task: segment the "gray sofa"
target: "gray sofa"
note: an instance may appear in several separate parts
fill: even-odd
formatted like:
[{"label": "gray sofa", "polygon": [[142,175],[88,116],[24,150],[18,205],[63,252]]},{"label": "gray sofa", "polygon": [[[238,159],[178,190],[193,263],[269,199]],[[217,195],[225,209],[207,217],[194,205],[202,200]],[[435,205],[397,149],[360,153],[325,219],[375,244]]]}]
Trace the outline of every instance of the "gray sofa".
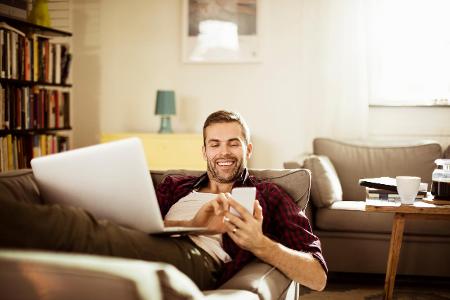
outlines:
[{"label": "gray sofa", "polygon": [[[316,138],[313,142],[313,154],[307,155],[299,161],[285,163],[285,168],[295,168],[304,167],[310,169],[312,173],[311,201],[307,211],[313,224],[313,230],[321,239],[324,255],[331,272],[386,273],[386,269],[392,224],[393,214],[370,212],[365,212],[365,189],[358,184],[358,179],[384,176],[411,175],[421,177],[423,182],[431,183],[431,174],[435,168],[434,159],[442,158],[449,149],[444,154],[440,144],[431,141],[403,142],[396,143],[373,141],[347,142],[324,138]],[[450,220],[406,220],[405,231],[397,274],[437,276],[450,276]]]},{"label": "gray sofa", "polygon": [[[253,261],[218,289],[209,291],[199,291],[195,284],[186,276],[175,268],[167,264],[111,257],[69,253],[43,252],[38,249],[1,249],[2,238],[0,235],[0,290],[2,290],[2,299],[155,299],[298,299],[300,284],[291,281],[285,275],[275,268],[258,260]],[[0,173],[0,201],[18,201],[31,202],[39,205],[40,209],[46,209],[47,203],[41,198],[31,169]],[[274,182],[286,190],[302,209],[306,207],[310,193],[310,172],[306,170],[250,170],[251,174]],[[157,184],[170,174],[200,174],[200,172],[179,170],[166,172],[156,171],[151,172],[153,183]]]}]

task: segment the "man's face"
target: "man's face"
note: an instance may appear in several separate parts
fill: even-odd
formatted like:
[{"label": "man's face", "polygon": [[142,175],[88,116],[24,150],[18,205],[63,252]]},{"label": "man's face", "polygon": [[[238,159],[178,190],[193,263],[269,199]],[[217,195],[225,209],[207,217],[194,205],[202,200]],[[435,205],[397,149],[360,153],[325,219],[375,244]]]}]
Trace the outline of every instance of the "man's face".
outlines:
[{"label": "man's face", "polygon": [[252,149],[252,144],[246,145],[241,126],[236,122],[229,122],[227,123],[216,123],[207,127],[205,131],[205,145],[203,149],[203,153],[204,157],[207,162],[207,169],[210,179],[220,183],[231,183],[237,180],[243,170],[247,165],[247,161],[250,157]]}]

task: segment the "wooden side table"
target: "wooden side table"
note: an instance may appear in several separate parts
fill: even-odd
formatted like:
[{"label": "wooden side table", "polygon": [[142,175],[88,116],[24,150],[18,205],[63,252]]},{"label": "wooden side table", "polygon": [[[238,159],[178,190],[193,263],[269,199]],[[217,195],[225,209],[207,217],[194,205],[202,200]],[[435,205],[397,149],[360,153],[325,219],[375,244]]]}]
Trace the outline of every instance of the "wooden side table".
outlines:
[{"label": "wooden side table", "polygon": [[392,299],[397,269],[404,230],[405,222],[406,219],[422,218],[423,219],[450,219],[450,205],[437,205],[421,201],[417,201],[412,205],[400,205],[400,203],[395,203],[382,200],[366,200],[365,211],[386,212],[394,213],[394,217],[392,229],[385,281],[384,292],[384,299]]},{"label": "wooden side table", "polygon": [[136,137],[140,138],[143,144],[147,162],[149,169],[154,170],[185,169],[194,170],[206,170],[206,163],[203,159],[202,153],[203,139],[202,134],[168,134],[146,133],[133,133],[120,133],[102,134],[101,141],[103,143],[131,137]]}]

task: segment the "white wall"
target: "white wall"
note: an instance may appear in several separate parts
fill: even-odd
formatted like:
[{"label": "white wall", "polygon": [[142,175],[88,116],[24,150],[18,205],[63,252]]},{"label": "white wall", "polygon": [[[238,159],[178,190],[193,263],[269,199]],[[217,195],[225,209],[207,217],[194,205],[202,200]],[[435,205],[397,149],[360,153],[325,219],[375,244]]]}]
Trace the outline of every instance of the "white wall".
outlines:
[{"label": "white wall", "polygon": [[375,107],[371,108],[369,116],[369,134],[371,138],[390,140],[403,140],[428,139],[440,142],[444,148],[450,144],[450,106],[448,107]]},{"label": "white wall", "polygon": [[[293,159],[303,152],[311,150],[311,140],[304,139],[309,120],[319,117],[307,114],[313,103],[300,97],[299,80],[309,73],[304,69],[298,56],[304,41],[301,36],[300,19],[303,1],[293,0],[266,0],[262,8],[261,37],[262,62],[257,64],[198,65],[181,63],[181,0],[136,0],[130,1],[108,0],[76,0],[73,4],[75,66],[73,76],[75,85],[74,122],[74,143],[76,147],[97,143],[101,132],[138,131],[156,132],[159,126],[159,118],[153,115],[156,89],[175,89],[177,97],[177,116],[173,118],[173,129],[178,132],[201,132],[202,123],[208,114],[215,110],[225,108],[241,112],[248,122],[252,130],[255,150],[250,166],[258,168],[281,168],[284,161]],[[398,109],[394,110],[372,109],[368,121],[370,135],[378,137],[388,133],[393,136],[392,128],[402,128],[393,135],[409,135],[422,127],[421,112],[417,113],[410,120],[406,116],[408,110]],[[443,142],[448,143],[446,136],[450,136],[449,109],[433,109],[432,113],[427,114],[427,129],[418,135],[443,136]],[[397,115],[404,116],[412,126],[407,126]],[[435,113],[440,116],[434,120]]]}]

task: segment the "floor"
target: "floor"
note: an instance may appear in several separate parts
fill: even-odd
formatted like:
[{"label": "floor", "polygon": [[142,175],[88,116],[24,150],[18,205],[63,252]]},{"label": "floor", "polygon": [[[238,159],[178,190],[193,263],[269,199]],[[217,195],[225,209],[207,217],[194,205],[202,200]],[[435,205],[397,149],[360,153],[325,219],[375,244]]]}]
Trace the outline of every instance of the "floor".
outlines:
[{"label": "floor", "polygon": [[[323,292],[316,292],[303,287],[301,291],[301,300],[320,300],[324,299],[337,300],[351,299],[378,300],[383,299],[384,279],[384,274],[366,274],[344,273],[329,273],[327,286]],[[418,300],[433,300],[450,299],[450,278],[413,276],[397,276],[394,292],[394,299],[403,300],[411,299]]]}]

